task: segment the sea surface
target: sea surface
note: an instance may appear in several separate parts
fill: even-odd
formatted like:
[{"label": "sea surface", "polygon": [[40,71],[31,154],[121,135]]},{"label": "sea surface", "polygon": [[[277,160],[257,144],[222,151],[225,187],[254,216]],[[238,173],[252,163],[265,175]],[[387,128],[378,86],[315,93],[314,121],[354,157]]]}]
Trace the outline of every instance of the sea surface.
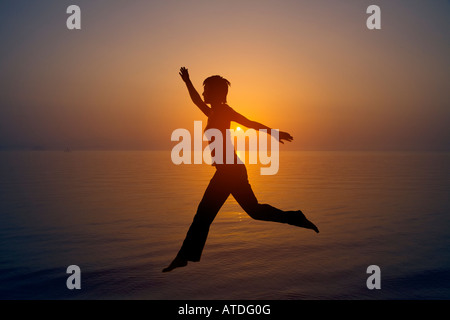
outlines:
[{"label": "sea surface", "polygon": [[[320,233],[280,223],[257,221],[250,218],[230,196],[212,225],[201,261],[167,273],[160,272],[175,257],[215,168],[207,165],[173,165],[168,151],[69,151],[0,151],[0,299],[149,299],[153,300],[192,299],[286,300],[347,299],[450,299],[450,153],[357,152],[281,152],[279,173],[271,176],[261,176],[259,165],[248,165],[250,183],[259,200],[285,210],[301,210],[320,228]],[[81,290],[69,290],[66,285],[69,265],[78,265],[81,271]],[[381,289],[369,290],[366,283],[369,276],[366,269],[373,264],[380,267]]]}]

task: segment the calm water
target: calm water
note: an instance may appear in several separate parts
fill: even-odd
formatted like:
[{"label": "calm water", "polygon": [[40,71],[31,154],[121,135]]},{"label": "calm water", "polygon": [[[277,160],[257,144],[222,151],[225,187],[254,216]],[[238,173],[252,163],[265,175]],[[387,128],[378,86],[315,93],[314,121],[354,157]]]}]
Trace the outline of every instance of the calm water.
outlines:
[{"label": "calm water", "polygon": [[[450,299],[450,203],[449,198],[450,176],[448,153],[282,152],[279,173],[274,176],[260,176],[258,166],[248,167],[250,181],[259,200],[286,210],[302,209],[308,217],[318,225],[321,233],[272,222],[255,221],[248,217],[230,196],[213,224],[201,261],[166,274],[160,271],[173,259],[179,248],[214,169],[206,165],[172,165],[169,152],[35,152],[0,152],[0,298],[5,299],[445,299]],[[73,263],[81,267],[82,289],[71,291],[66,288],[66,268]],[[366,268],[373,263],[381,268],[381,290],[368,290]]]}]

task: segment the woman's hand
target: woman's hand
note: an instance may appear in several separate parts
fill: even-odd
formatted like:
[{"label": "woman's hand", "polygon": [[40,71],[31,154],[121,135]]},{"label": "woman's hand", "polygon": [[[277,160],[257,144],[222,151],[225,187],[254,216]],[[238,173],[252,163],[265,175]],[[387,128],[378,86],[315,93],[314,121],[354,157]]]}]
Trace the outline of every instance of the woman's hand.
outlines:
[{"label": "woman's hand", "polygon": [[186,67],[181,67],[179,73],[181,77],[184,82],[188,82],[190,81],[189,72],[188,74],[188,69],[184,68]]},{"label": "woman's hand", "polygon": [[281,140],[285,140],[289,142],[290,142],[294,139],[293,138],[289,133],[280,131],[279,134],[279,142],[283,144],[285,143]]}]

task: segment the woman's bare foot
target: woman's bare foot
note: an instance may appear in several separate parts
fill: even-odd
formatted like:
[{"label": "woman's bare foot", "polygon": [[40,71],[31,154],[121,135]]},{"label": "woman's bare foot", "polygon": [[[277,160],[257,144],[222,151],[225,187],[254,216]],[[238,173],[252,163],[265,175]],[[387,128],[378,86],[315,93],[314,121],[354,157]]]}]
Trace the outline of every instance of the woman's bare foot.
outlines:
[{"label": "woman's bare foot", "polygon": [[289,220],[289,224],[305,228],[314,230],[317,233],[319,233],[319,229],[317,228],[315,224],[308,220],[302,212],[303,211],[297,210],[299,211],[291,212],[293,213]]},{"label": "woman's bare foot", "polygon": [[188,262],[188,261],[184,259],[177,256],[168,267],[162,270],[162,272],[169,272],[176,268],[180,267],[184,267],[187,266]]}]

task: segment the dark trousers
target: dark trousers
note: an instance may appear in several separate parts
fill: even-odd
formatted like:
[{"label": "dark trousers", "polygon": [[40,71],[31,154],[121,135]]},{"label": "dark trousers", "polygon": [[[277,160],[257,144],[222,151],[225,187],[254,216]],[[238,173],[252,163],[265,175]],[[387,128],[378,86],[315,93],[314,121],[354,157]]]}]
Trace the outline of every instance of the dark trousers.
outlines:
[{"label": "dark trousers", "polygon": [[178,256],[189,261],[199,261],[207,238],[210,226],[220,209],[231,193],[239,204],[249,216],[256,220],[273,221],[283,223],[289,223],[290,217],[294,216],[296,211],[283,211],[267,204],[259,204],[248,181],[247,171],[245,165],[241,164],[235,164],[231,165],[217,165],[216,171],[207,188],[199,205],[195,216],[180,250]]}]

